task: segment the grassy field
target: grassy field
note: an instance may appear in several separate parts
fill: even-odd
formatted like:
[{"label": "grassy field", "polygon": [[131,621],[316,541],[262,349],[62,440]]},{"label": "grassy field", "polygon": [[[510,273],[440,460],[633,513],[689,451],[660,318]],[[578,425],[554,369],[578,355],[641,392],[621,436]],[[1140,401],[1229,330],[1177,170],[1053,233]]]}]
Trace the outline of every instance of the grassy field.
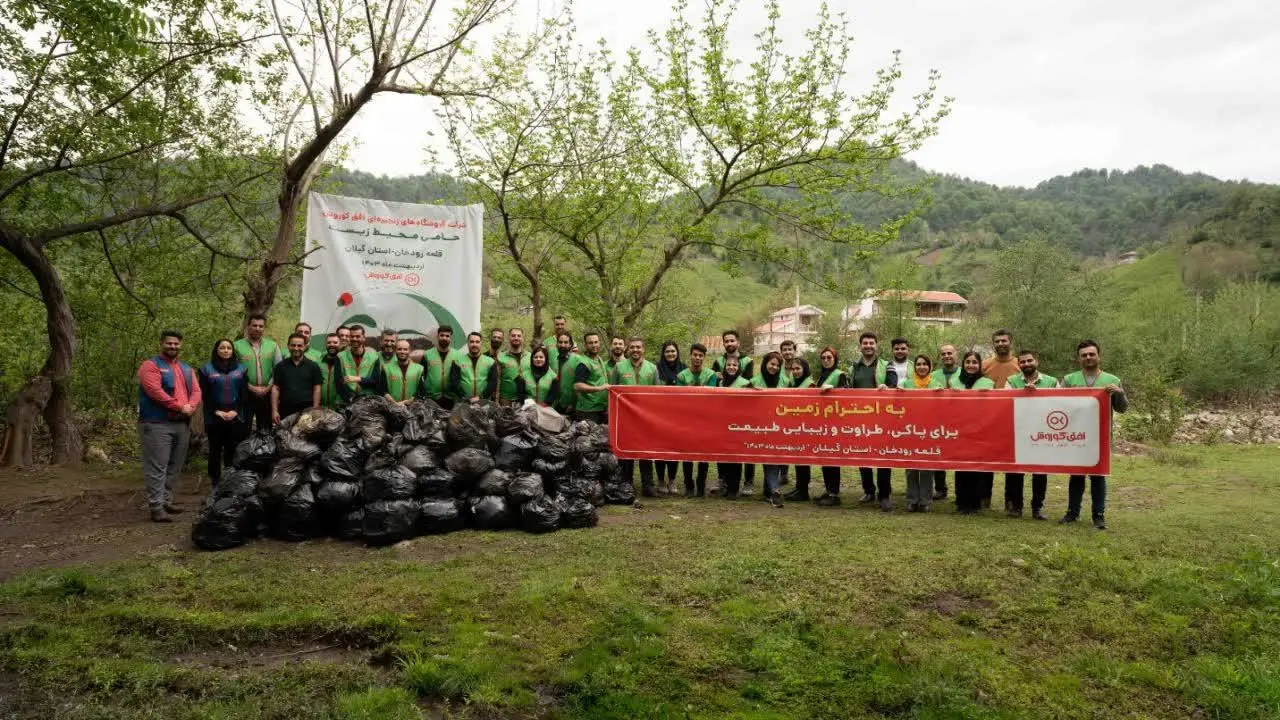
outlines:
[{"label": "grassy field", "polygon": [[[26,718],[363,718],[474,717],[598,718],[1280,718],[1280,447],[1158,450],[1153,456],[1118,459],[1108,515],[1112,530],[937,511],[924,515],[792,505],[775,512],[758,502],[658,500],[639,509],[609,508],[600,528],[547,535],[465,533],[417,540],[405,548],[370,550],[323,541],[293,545],[264,541],[221,554],[188,552],[112,565],[31,572],[0,585],[0,716]],[[1054,476],[1049,511],[1057,517],[1065,501],[1065,478]]]}]

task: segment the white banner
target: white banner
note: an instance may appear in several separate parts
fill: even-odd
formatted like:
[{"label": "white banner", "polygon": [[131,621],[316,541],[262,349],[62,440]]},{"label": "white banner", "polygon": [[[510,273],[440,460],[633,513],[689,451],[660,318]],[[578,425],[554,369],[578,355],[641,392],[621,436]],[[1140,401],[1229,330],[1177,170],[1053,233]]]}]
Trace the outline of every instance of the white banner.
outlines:
[{"label": "white banner", "polygon": [[316,269],[304,271],[301,316],[313,329],[312,347],[323,347],[325,334],[339,326],[357,323],[371,331],[391,328],[410,338],[431,333],[442,323],[453,326],[456,347],[459,337],[479,328],[483,255],[482,204],[457,207],[380,201],[311,193],[308,201],[307,249],[317,248],[305,261]]}]

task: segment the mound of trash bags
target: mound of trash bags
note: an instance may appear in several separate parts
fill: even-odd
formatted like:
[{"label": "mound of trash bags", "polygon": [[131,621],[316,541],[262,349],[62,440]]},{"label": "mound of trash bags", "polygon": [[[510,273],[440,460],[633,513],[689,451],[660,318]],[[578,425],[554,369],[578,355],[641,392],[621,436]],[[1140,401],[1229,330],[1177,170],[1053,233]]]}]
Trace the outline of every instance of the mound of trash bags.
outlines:
[{"label": "mound of trash bags", "polygon": [[262,535],[292,542],[330,536],[382,547],[418,536],[448,533],[469,528],[488,530],[520,529],[533,533],[597,525],[599,505],[635,503],[635,488],[622,478],[618,460],[610,451],[606,426],[588,422],[569,423],[548,408],[461,403],[450,412],[429,400],[400,405],[379,397],[364,397],[339,412],[317,407],[287,418],[272,431],[258,431],[238,445],[232,462],[205,500],[192,531],[193,544],[208,551],[234,548]]}]

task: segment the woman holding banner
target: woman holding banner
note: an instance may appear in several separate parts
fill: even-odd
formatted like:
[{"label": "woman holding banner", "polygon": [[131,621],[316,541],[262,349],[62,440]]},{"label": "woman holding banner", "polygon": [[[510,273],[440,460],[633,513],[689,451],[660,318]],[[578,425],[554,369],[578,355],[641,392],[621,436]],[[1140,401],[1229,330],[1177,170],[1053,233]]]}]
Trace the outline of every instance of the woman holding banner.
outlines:
[{"label": "woman holding banner", "polygon": [[[659,385],[674,386],[679,385],[678,378],[680,373],[686,369],[686,365],[681,360],[677,344],[672,339],[663,343],[657,365]],[[660,487],[665,487],[669,495],[675,495],[675,482],[679,463],[673,460],[667,461],[660,460],[655,463],[657,471],[657,479]]]},{"label": "woman holding banner", "polygon": [[[819,353],[820,370],[816,383],[824,393],[834,388],[849,388],[848,376],[839,367],[839,361],[838,354],[833,347],[827,346]],[[837,466],[823,466],[821,470],[823,478],[825,492],[817,501],[818,505],[826,507],[840,506],[840,498],[841,468]]]},{"label": "woman holding banner", "polygon": [[[770,352],[764,356],[761,366],[761,372],[752,379],[752,385],[758,389],[787,389],[790,384],[787,374],[783,372],[781,354],[777,352]],[[762,499],[770,502],[773,507],[781,508],[783,506],[780,488],[784,466],[780,464],[764,464],[764,493]]]},{"label": "woman holding banner", "polygon": [[[907,485],[907,512],[929,512],[932,501],[935,470],[907,469],[905,473]],[[944,388],[942,379],[933,376],[932,360],[927,356],[917,355],[913,364],[913,371],[909,376],[902,379],[899,388],[907,390],[939,390]]]},{"label": "woman holding banner", "polygon": [[[968,471],[956,471],[956,503],[957,511],[962,514],[975,514],[981,510],[985,498],[989,498],[994,479],[994,472]],[[963,356],[959,382],[961,390],[989,391],[994,389],[994,382],[990,379],[982,376],[982,358],[977,352],[969,351]]]},{"label": "woman holding banner", "polygon": [[[737,499],[740,494],[740,485],[743,467],[742,463],[717,463],[717,472],[723,496],[727,499]],[[723,370],[720,380],[720,387],[735,389],[748,388],[752,387],[751,382],[740,374],[740,366],[738,357],[726,357],[724,361]]]},{"label": "woman holding banner", "polygon": [[[785,500],[794,501],[806,501],[810,500],[809,491],[809,486],[811,478],[811,467],[807,465],[795,465],[796,484],[792,491],[783,496]],[[809,372],[808,365],[801,358],[793,358],[788,369],[792,387],[799,389],[807,389],[815,386],[815,381]]]}]

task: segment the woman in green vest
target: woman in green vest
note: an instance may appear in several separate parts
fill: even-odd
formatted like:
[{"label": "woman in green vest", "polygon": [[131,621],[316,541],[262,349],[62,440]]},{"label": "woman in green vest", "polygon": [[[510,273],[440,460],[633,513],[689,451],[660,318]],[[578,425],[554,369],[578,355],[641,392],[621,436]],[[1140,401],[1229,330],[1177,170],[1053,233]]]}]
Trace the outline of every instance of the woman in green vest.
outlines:
[{"label": "woman in green vest", "polygon": [[[988,507],[994,480],[994,473],[978,471],[957,471],[955,475],[957,513],[972,514],[979,512],[985,504]],[[962,359],[959,384],[962,390],[990,391],[995,389],[994,381],[982,375],[982,359],[979,353],[971,351],[964,354]]]},{"label": "woman in green vest", "polygon": [[[809,491],[809,486],[811,479],[811,467],[807,465],[795,465],[795,472],[796,484],[792,491],[783,496],[785,500],[794,501],[806,501],[810,500]],[[796,389],[807,389],[815,387],[815,382],[809,371],[807,364],[801,358],[797,357],[792,359],[788,369],[791,386]]]},{"label": "woman in green vest", "polygon": [[[666,386],[674,386],[678,384],[678,376],[687,368],[681,359],[677,344],[672,339],[663,343],[657,364],[658,378],[658,384]],[[669,494],[675,494],[675,484],[679,462],[658,460],[656,464],[659,486],[665,486]]]},{"label": "woman in green vest", "polygon": [[[737,499],[740,494],[740,484],[742,477],[743,465],[739,463],[717,463],[717,472],[723,495],[726,499]],[[725,357],[723,365],[723,371],[720,378],[720,388],[739,389],[752,387],[751,382],[740,375],[740,366],[738,357]]]},{"label": "woman in green vest", "polygon": [[[931,507],[935,470],[907,469],[905,473],[907,486],[907,512],[928,512]],[[944,389],[943,380],[933,374],[932,360],[927,355],[917,355],[913,364],[913,372],[907,377],[902,379],[899,388],[909,390],[937,390]]]},{"label": "woman in green vest", "polygon": [[[825,393],[833,389],[849,387],[849,378],[839,367],[839,361],[838,354],[834,347],[828,346],[821,350],[819,357],[820,371],[815,383]],[[825,493],[816,501],[821,507],[840,506],[840,498],[841,468],[837,466],[823,466],[821,470],[823,478]]]},{"label": "woman in green vest", "polygon": [[519,403],[523,405],[526,400],[531,399],[539,405],[546,406],[554,404],[559,396],[559,378],[549,365],[549,350],[544,346],[540,346],[531,352],[529,366],[516,381],[517,397]]},{"label": "woman in green vest", "polygon": [[[777,352],[769,352],[763,357],[759,371],[752,380],[753,387],[764,390],[777,389],[787,389],[790,385],[790,379],[787,373],[783,371],[783,362],[781,354]],[[770,502],[773,507],[779,508],[783,506],[780,489],[785,465],[765,463],[764,468],[764,485],[762,499]]]}]

